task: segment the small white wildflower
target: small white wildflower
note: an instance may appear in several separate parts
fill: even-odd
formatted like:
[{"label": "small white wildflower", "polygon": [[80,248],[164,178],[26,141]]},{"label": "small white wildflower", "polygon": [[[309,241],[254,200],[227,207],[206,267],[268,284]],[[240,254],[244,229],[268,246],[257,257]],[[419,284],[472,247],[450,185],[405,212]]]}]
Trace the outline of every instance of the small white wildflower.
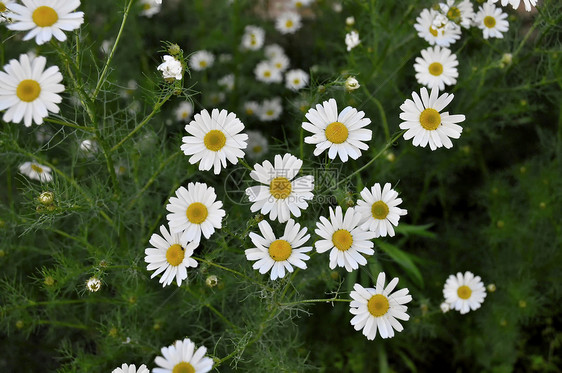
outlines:
[{"label": "small white wildflower", "polygon": [[182,78],[184,68],[183,67],[180,61],[178,61],[175,57],[168,55],[163,56],[164,62],[157,67],[157,71],[158,70],[162,71],[163,77],[166,79],[172,79],[181,80]]},{"label": "small white wildflower", "polygon": [[91,292],[96,292],[100,290],[101,286],[101,282],[98,278],[94,277],[92,277],[87,281],[86,286],[86,288]]},{"label": "small white wildflower", "polygon": [[358,32],[354,30],[350,31],[352,32],[347,33],[345,37],[345,41],[347,48],[348,52],[359,45],[361,41],[360,41]]}]

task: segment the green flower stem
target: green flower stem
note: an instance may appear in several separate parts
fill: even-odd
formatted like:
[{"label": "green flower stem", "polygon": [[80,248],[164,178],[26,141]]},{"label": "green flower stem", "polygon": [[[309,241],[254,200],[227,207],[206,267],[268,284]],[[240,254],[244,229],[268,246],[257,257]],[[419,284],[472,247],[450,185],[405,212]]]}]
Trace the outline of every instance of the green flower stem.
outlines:
[{"label": "green flower stem", "polygon": [[245,167],[250,171],[253,171],[253,168],[243,159],[239,159],[240,164],[241,164]]},{"label": "green flower stem", "polygon": [[302,304],[315,303],[319,303],[340,302],[348,302],[348,303],[352,301],[351,299],[331,298],[329,299],[308,299],[299,301],[284,303],[279,303],[280,306],[289,306]]},{"label": "green flower stem", "polygon": [[78,324],[72,323],[53,320],[39,320],[35,322],[39,325],[48,325],[66,327],[85,330],[91,329],[86,325],[84,324]]},{"label": "green flower stem", "polygon": [[52,231],[60,235],[75,241],[79,242],[89,248],[96,251],[98,250],[97,248],[89,243],[85,240],[81,238],[73,236],[65,232],[58,229],[53,228]]},{"label": "green flower stem", "polygon": [[[229,272],[237,276],[245,279],[253,283],[262,286],[264,285],[260,283],[240,272],[231,269],[226,267],[212,262],[198,257],[192,256],[193,259],[200,262],[216,267]],[[266,287],[269,291],[273,291],[273,289]]]},{"label": "green flower stem", "polygon": [[390,135],[389,128],[385,112],[383,107],[380,101],[372,95],[371,94],[368,90],[364,84],[362,87],[364,92],[365,92],[371,101],[378,107],[380,114],[381,120],[383,127],[386,141],[389,142],[390,140]]},{"label": "green flower stem", "polygon": [[64,126],[70,127],[84,131],[89,132],[94,132],[94,129],[90,127],[81,126],[73,123],[68,122],[50,118],[44,118],[44,121],[47,122],[57,124]]},{"label": "green flower stem", "polygon": [[110,52],[107,60],[104,66],[95,89],[91,97],[91,100],[94,101],[99,93],[102,87],[105,82],[107,73],[108,73],[109,66],[112,60],[118,44],[121,38],[128,16],[129,12],[134,0],[129,0],[125,9],[121,25],[118,33],[112,48]]}]

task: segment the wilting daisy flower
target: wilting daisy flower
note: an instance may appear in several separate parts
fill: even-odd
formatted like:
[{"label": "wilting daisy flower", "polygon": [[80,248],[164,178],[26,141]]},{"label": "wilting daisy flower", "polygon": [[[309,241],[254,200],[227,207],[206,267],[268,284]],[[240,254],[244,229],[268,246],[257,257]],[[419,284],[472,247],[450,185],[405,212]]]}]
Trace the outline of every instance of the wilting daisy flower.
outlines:
[{"label": "wilting daisy flower", "polygon": [[157,356],[154,363],[160,367],[152,369],[152,373],[206,373],[212,370],[213,364],[213,360],[210,358],[205,356],[207,349],[202,346],[197,349],[195,344],[190,339],[186,338],[182,341],[178,340],[172,345],[161,349],[162,356]]},{"label": "wilting daisy flower", "polygon": [[451,21],[461,25],[465,28],[469,28],[472,24],[473,19],[475,14],[474,13],[473,6],[470,0],[463,0],[459,2],[458,0],[446,0],[446,3],[440,3],[439,6],[442,13]]},{"label": "wilting daisy flower", "polygon": [[259,159],[267,153],[268,149],[268,142],[267,138],[257,131],[247,131],[248,139],[248,146],[246,151],[246,155],[250,158],[255,159]]},{"label": "wilting daisy flower", "polygon": [[210,115],[208,111],[205,109],[194,116],[194,118],[185,128],[189,135],[182,138],[183,143],[180,148],[187,155],[191,155],[189,162],[192,164],[199,162],[199,170],[205,171],[213,168],[215,174],[219,174],[221,170],[221,165],[226,168],[228,159],[231,164],[238,164],[238,158],[243,158],[248,137],[245,133],[240,133],[244,128],[243,123],[238,119],[234,113],[230,113],[224,110],[213,109]]},{"label": "wilting daisy flower", "polygon": [[250,233],[250,237],[255,247],[244,251],[248,261],[255,261],[253,268],[264,274],[271,270],[270,276],[271,280],[285,277],[286,271],[293,272],[293,265],[299,268],[303,269],[307,268],[305,261],[311,258],[304,253],[312,250],[311,246],[301,247],[310,239],[310,234],[307,234],[307,227],[301,228],[300,224],[296,223],[293,219],[289,219],[285,226],[284,233],[279,239],[277,239],[269,223],[264,220],[260,222],[258,226],[261,233],[261,236],[253,232]]},{"label": "wilting daisy flower", "polygon": [[175,279],[178,286],[181,286],[182,281],[187,279],[187,268],[191,267],[196,268],[199,264],[191,257],[198,246],[198,242],[188,242],[187,237],[182,235],[182,232],[172,233],[168,232],[165,226],[161,224],[160,229],[161,235],[154,233],[151,237],[149,242],[153,247],[145,248],[145,262],[148,263],[147,270],[152,271],[156,271],[151,275],[151,279],[163,272],[164,272],[159,281],[163,287],[171,284]]},{"label": "wilting daisy flower", "polygon": [[309,79],[309,75],[304,71],[300,69],[294,69],[288,71],[285,75],[285,80],[286,84],[285,84],[287,88],[293,91],[297,91],[305,87],[308,83]]},{"label": "wilting daisy flower", "polygon": [[215,58],[213,54],[205,50],[201,50],[192,54],[189,60],[189,64],[190,68],[196,71],[201,71],[211,67],[213,64]]},{"label": "wilting daisy flower", "polygon": [[365,113],[349,106],[345,108],[338,114],[337,104],[334,98],[328,101],[324,101],[321,105],[317,104],[315,109],[311,108],[306,114],[306,118],[311,122],[302,122],[302,128],[314,134],[305,138],[304,141],[309,144],[317,144],[313,154],[317,156],[328,149],[328,155],[330,159],[335,159],[337,154],[343,162],[347,162],[348,158],[357,159],[361,154],[361,150],[367,150],[368,146],[363,141],[370,141],[372,136],[372,131],[364,128],[371,123],[370,119],[365,117]]},{"label": "wilting daisy flower", "polygon": [[40,181],[41,182],[51,182],[53,178],[51,174],[51,168],[32,161],[33,162],[26,162],[20,165],[19,168],[20,173],[24,174],[31,179]]},{"label": "wilting daisy flower", "polygon": [[201,234],[208,239],[215,232],[215,228],[220,229],[225,212],[222,208],[223,204],[221,201],[216,201],[215,189],[203,183],[188,183],[187,189],[182,186],[175,191],[176,197],[171,197],[169,203],[165,209],[171,213],[166,216],[172,233],[182,232],[181,240],[200,242]]},{"label": "wilting daisy flower", "polygon": [[484,3],[479,9],[475,17],[475,23],[479,28],[483,30],[483,35],[484,39],[493,38],[503,38],[503,33],[508,31],[509,27],[509,23],[507,20],[507,13],[502,12],[501,8],[497,7],[491,3]]},{"label": "wilting daisy flower", "polygon": [[449,115],[449,112],[440,113],[453,99],[455,95],[445,93],[439,96],[439,90],[435,88],[431,90],[431,95],[429,95],[426,87],[421,87],[421,98],[416,92],[412,92],[413,100],[408,99],[399,107],[402,111],[399,118],[405,121],[400,124],[401,129],[407,130],[404,136],[405,141],[413,138],[413,145],[424,147],[429,145],[432,151],[443,146],[450,149],[453,145],[450,138],[458,139],[462,131],[462,127],[456,124],[465,120],[465,115]]},{"label": "wilting daisy flower", "polygon": [[156,0],[140,0],[141,11],[141,15],[150,18],[161,11],[161,2],[157,2]]},{"label": "wilting daisy flower", "polygon": [[307,201],[313,198],[312,190],[314,189],[314,177],[311,175],[304,176],[294,179],[302,167],[303,161],[290,154],[283,155],[275,155],[273,166],[270,161],[265,161],[261,164],[256,164],[250,175],[252,179],[266,185],[260,185],[247,188],[246,193],[249,199],[253,203],[250,208],[252,212],[260,211],[264,215],[269,214],[269,220],[278,220],[282,223],[288,221],[291,215],[298,217],[301,215],[301,210],[305,210],[308,206]]},{"label": "wilting daisy flower", "polygon": [[416,78],[419,83],[428,87],[429,88],[438,88],[443,91],[446,85],[452,85],[456,84],[458,73],[457,69],[458,63],[457,57],[448,48],[436,46],[434,47],[430,47],[421,51],[421,57],[417,57],[415,61],[414,68],[416,72]]},{"label": "wilting daisy flower", "polygon": [[170,55],[163,56],[164,62],[157,67],[157,70],[162,71],[163,77],[166,79],[172,79],[181,80],[183,75],[183,71],[184,69],[181,62],[174,57]]},{"label": "wilting daisy flower", "polygon": [[367,260],[363,255],[374,255],[373,245],[375,245],[370,240],[376,237],[374,233],[363,229],[359,227],[362,217],[355,208],[348,208],[344,216],[341,206],[336,206],[335,213],[331,206],[329,209],[330,220],[324,217],[320,217],[315,233],[322,238],[315,242],[316,252],[323,253],[331,249],[329,267],[333,270],[336,266],[343,267],[349,272],[358,269],[359,265],[363,265],[367,264]]},{"label": "wilting daisy flower", "polygon": [[352,318],[351,323],[357,331],[361,330],[368,340],[372,340],[376,337],[377,329],[382,338],[390,338],[394,337],[394,330],[400,332],[404,329],[398,320],[408,321],[409,317],[405,304],[410,302],[412,298],[407,288],[401,289],[392,293],[399,281],[397,277],[393,278],[385,288],[385,273],[382,272],[378,275],[375,288],[364,288],[359,284],[354,284],[354,290],[350,294],[352,301],[350,304],[350,313],[356,316]]},{"label": "wilting daisy flower", "polygon": [[135,365],[133,364],[130,365],[124,364],[119,368],[115,368],[111,373],[150,373],[150,372],[144,364],[142,365],[137,369]]},{"label": "wilting daisy flower", "polygon": [[100,290],[101,286],[101,282],[98,278],[94,277],[92,277],[87,280],[86,285],[87,290],[91,292],[96,292]]},{"label": "wilting daisy flower", "polygon": [[15,3],[6,4],[7,9],[11,11],[10,18],[14,21],[6,27],[11,30],[24,31],[29,31],[22,40],[28,40],[35,38],[37,44],[40,45],[50,41],[53,36],[60,41],[65,41],[67,38],[63,31],[71,31],[79,28],[84,20],[84,12],[74,12],[80,5],[80,0],[22,0],[23,5]]},{"label": "wilting daisy flower", "polygon": [[176,108],[175,112],[176,120],[179,121],[187,121],[193,114],[194,108],[192,103],[188,101],[184,101]]},{"label": "wilting daisy flower", "polygon": [[285,12],[278,16],[276,20],[275,26],[277,30],[283,34],[290,34],[295,33],[299,29],[300,29],[302,25],[301,21],[301,17],[298,13],[294,12]]},{"label": "wilting daisy flower", "polygon": [[277,44],[273,44],[266,46],[264,49],[264,53],[266,57],[267,58],[271,60],[276,58],[277,57],[281,56],[285,56],[285,53],[283,48]]},{"label": "wilting daisy flower", "polygon": [[249,25],[245,27],[245,32],[242,38],[242,48],[249,50],[258,50],[263,46],[265,38],[265,33],[264,29],[256,26]]},{"label": "wilting daisy flower", "polygon": [[407,210],[397,207],[402,203],[402,199],[398,198],[398,193],[392,189],[390,183],[386,183],[381,191],[380,183],[376,183],[371,189],[365,188],[361,191],[362,200],[358,200],[356,210],[362,215],[362,228],[374,232],[376,237],[387,236],[393,237],[395,234],[393,227],[398,225],[400,217],[407,214]]},{"label": "wilting daisy flower", "polygon": [[235,78],[234,74],[228,74],[217,81],[217,84],[222,87],[228,91],[232,91],[234,89],[235,83]]},{"label": "wilting daisy flower", "polygon": [[244,113],[245,111],[246,115],[251,116],[257,115],[260,109],[260,106],[258,102],[252,101],[248,101],[244,103]]},{"label": "wilting daisy flower", "polygon": [[280,83],[283,78],[281,73],[278,69],[274,68],[273,64],[269,61],[261,61],[255,66],[254,73],[257,80],[266,83]]},{"label": "wilting daisy flower", "polygon": [[283,109],[280,96],[274,98],[265,100],[261,103],[259,112],[258,113],[258,118],[262,121],[272,121],[277,119],[282,115]]},{"label": "wilting daisy flower", "polygon": [[[418,22],[413,26],[418,32],[418,36],[428,41],[430,45],[437,45],[447,47],[450,45],[455,43],[461,36],[461,28],[453,22],[448,22],[447,18],[436,11],[432,9],[424,9],[416,20]],[[441,21],[435,22],[436,18]]]},{"label": "wilting daisy flower", "polygon": [[289,67],[290,63],[290,61],[288,57],[284,55],[278,55],[268,60],[272,68],[281,72],[283,72]]},{"label": "wilting daisy flower", "polygon": [[[518,9],[520,5],[521,0],[501,0],[501,5],[504,6],[511,4],[514,9]],[[532,6],[536,6],[537,2],[537,0],[523,0],[524,2],[525,8],[528,12],[532,10]],[[489,0],[489,2],[494,3],[495,3],[499,0]]]},{"label": "wilting daisy flower", "polygon": [[465,314],[471,310],[479,309],[486,296],[486,290],[480,276],[474,276],[474,274],[468,271],[463,274],[459,272],[457,275],[450,275],[444,286],[443,293],[445,300],[451,307],[451,308],[461,312],[461,314]]},{"label": "wilting daisy flower", "polygon": [[352,49],[359,45],[361,41],[360,41],[358,32],[354,30],[350,31],[352,32],[347,33],[345,37],[345,41],[347,48],[348,53]]},{"label": "wilting daisy flower", "polygon": [[51,66],[45,70],[46,58],[42,56],[30,59],[28,55],[22,54],[18,60],[12,59],[4,67],[4,71],[0,71],[0,110],[6,110],[3,116],[3,121],[18,123],[23,120],[26,127],[31,126],[32,122],[36,124],[43,124],[43,118],[48,117],[48,112],[58,113],[60,109],[56,104],[60,103],[63,99],[57,94],[64,91],[65,87],[61,84],[62,76],[57,66]]}]

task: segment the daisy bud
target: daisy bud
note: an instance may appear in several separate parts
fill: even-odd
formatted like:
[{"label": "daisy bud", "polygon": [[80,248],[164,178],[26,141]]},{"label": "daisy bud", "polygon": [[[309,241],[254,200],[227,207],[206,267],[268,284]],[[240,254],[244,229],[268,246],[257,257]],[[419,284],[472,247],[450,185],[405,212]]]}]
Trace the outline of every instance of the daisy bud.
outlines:
[{"label": "daisy bud", "polygon": [[4,257],[6,254],[6,252],[4,250],[0,249],[0,258]]},{"label": "daisy bud", "polygon": [[350,92],[359,88],[360,86],[360,85],[358,81],[355,77],[351,76],[347,78],[345,82],[345,89],[349,92]]},{"label": "daisy bud", "polygon": [[512,61],[512,54],[510,53],[504,53],[500,62],[500,67],[503,68],[507,67],[507,66],[511,65]]},{"label": "daisy bud", "polygon": [[181,47],[180,49],[179,45],[174,43],[175,44],[171,44],[168,48],[168,52],[173,56],[178,55],[181,51]]},{"label": "daisy bud", "polygon": [[527,306],[527,304],[525,300],[519,300],[519,303],[518,304],[520,308],[526,308]]},{"label": "daisy bud", "polygon": [[54,193],[49,191],[39,194],[41,195],[38,198],[39,202],[44,205],[49,205],[53,203],[54,199]]},{"label": "daisy bud", "polygon": [[100,290],[101,286],[101,282],[98,278],[94,277],[92,277],[87,281],[86,286],[86,288],[91,292],[96,292]]},{"label": "daisy bud", "polygon": [[55,280],[54,279],[52,276],[47,276],[46,278],[45,276],[44,283],[45,285],[50,286],[54,285]]},{"label": "daisy bud", "polygon": [[24,326],[24,322],[22,320],[18,320],[16,323],[16,328],[18,329],[22,329]]},{"label": "daisy bud", "polygon": [[355,23],[355,18],[352,16],[346,18],[346,25],[349,26],[353,26]]},{"label": "daisy bud", "polygon": [[450,305],[448,303],[444,302],[442,303],[441,303],[440,307],[442,312],[445,313],[449,311],[450,309]]},{"label": "daisy bud", "polygon": [[207,286],[212,288],[218,285],[218,279],[216,275],[212,275],[207,277],[206,281],[205,281]]},{"label": "daisy bud", "polygon": [[493,292],[497,291],[496,290],[496,285],[492,283],[492,284],[487,285],[487,290],[492,293]]}]

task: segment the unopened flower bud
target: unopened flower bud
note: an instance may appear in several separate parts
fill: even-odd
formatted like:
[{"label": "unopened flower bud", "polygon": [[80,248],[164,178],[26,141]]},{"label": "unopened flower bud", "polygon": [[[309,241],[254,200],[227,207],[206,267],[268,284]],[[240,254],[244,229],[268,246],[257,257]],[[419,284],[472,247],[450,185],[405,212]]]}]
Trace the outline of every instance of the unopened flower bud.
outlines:
[{"label": "unopened flower bud", "polygon": [[101,286],[101,282],[98,278],[94,277],[92,277],[87,281],[86,286],[86,288],[91,292],[96,292],[100,290]]},{"label": "unopened flower bud", "polygon": [[54,193],[49,191],[39,194],[41,195],[38,198],[39,202],[44,205],[49,205],[53,203],[54,199]]},{"label": "unopened flower bud", "polygon": [[175,44],[171,44],[168,48],[168,52],[173,56],[174,56],[180,53],[181,51],[181,47],[180,49],[179,45],[174,43]]},{"label": "unopened flower bud", "polygon": [[360,85],[358,81],[355,77],[351,76],[347,78],[345,82],[345,89],[349,92],[357,89],[361,86]]},{"label": "unopened flower bud", "polygon": [[440,307],[442,312],[445,313],[449,311],[450,309],[450,305],[448,303],[444,302],[442,303],[441,303]]},{"label": "unopened flower bud", "polygon": [[218,285],[218,279],[216,275],[211,275],[207,277],[206,281],[205,281],[207,286],[212,288]]}]

